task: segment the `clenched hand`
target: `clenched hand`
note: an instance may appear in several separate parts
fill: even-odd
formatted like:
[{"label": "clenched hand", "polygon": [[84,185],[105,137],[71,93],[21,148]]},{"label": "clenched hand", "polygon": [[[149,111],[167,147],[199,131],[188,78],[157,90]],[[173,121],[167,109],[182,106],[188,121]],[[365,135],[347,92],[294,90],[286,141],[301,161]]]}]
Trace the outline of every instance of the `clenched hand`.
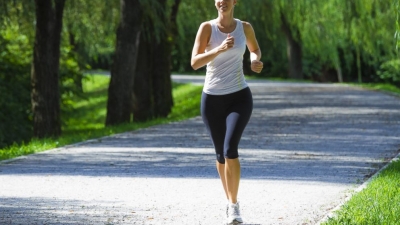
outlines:
[{"label": "clenched hand", "polygon": [[221,52],[225,52],[226,51],[234,46],[234,37],[229,34],[228,34],[227,38],[223,41],[219,48],[219,49]]},{"label": "clenched hand", "polygon": [[257,73],[260,73],[263,68],[263,63],[261,61],[257,60],[252,60],[251,63],[251,70]]}]

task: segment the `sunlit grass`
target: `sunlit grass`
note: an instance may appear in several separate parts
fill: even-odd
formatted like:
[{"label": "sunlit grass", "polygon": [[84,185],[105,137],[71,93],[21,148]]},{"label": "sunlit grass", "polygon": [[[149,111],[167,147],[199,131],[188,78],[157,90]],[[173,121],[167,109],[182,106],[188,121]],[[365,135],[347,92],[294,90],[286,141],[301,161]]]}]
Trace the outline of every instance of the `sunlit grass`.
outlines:
[{"label": "sunlit grass", "polygon": [[366,188],[360,192],[355,194],[346,204],[342,206],[340,210],[336,212],[334,217],[322,224],[325,225],[394,225],[400,223],[400,161],[392,163],[374,179],[370,182]]},{"label": "sunlit grass", "polygon": [[382,91],[384,92],[391,93],[400,94],[400,88],[388,83],[364,83],[362,84],[349,84],[351,85],[361,87],[372,90]]},{"label": "sunlit grass", "polygon": [[105,119],[106,115],[107,95],[107,90],[110,78],[109,76],[95,75],[90,75],[92,76],[87,76],[83,83],[83,88],[84,94],[83,98],[76,97],[73,101],[74,103],[72,108],[62,115],[63,126],[62,129],[64,134],[74,133],[80,130],[88,130],[99,129],[104,128]]},{"label": "sunlit grass", "polygon": [[107,100],[107,91],[109,80],[109,76],[97,75],[92,75],[83,81],[83,87],[84,93],[83,97],[75,97],[72,104],[67,111],[63,113],[62,118],[63,123],[62,128],[63,132],[61,137],[55,139],[51,138],[38,140],[33,138],[29,143],[21,144],[15,144],[9,147],[0,150],[0,160],[8,159],[23,155],[39,152],[54,148],[95,138],[138,129],[148,127],[153,125],[182,120],[196,116],[200,114],[200,105],[201,91],[202,87],[189,84],[174,84],[173,89],[174,105],[170,114],[167,118],[157,118],[146,122],[122,124],[117,126],[105,127],[106,108]]}]

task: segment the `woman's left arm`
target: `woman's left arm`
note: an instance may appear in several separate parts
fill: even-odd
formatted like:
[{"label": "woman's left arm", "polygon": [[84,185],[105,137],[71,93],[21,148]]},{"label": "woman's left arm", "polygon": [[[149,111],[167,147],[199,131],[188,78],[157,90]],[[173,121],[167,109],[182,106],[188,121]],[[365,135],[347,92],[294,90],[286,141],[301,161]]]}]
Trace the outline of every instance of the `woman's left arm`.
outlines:
[{"label": "woman's left arm", "polygon": [[250,53],[251,67],[252,71],[257,72],[255,73],[260,73],[263,67],[263,63],[260,61],[261,57],[261,51],[258,44],[255,34],[254,30],[250,23],[246,22],[243,22],[244,34],[245,32],[246,38],[246,42],[248,49]]}]

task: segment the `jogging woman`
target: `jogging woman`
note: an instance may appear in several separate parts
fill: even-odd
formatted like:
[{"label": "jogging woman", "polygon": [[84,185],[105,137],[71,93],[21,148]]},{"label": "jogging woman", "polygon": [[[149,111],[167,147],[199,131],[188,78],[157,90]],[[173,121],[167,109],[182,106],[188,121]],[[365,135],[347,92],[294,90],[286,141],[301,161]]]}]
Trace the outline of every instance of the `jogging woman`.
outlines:
[{"label": "jogging woman", "polygon": [[234,224],[243,223],[237,199],[240,179],[240,166],[238,150],[238,146],[243,132],[251,116],[253,105],[252,94],[245,80],[242,67],[243,59],[243,55],[247,47],[250,52],[251,70],[257,73],[261,72],[263,64],[260,60],[261,56],[261,52],[251,24],[234,18],[234,10],[237,0],[215,0],[215,6],[218,12],[218,16],[216,19],[202,23],[199,28],[195,41],[192,53],[191,63],[192,67],[196,70],[204,66],[208,66],[202,95],[201,106],[201,112],[204,123],[211,137],[216,153],[216,167],[220,177],[228,202],[227,204],[226,215],[227,224]]}]

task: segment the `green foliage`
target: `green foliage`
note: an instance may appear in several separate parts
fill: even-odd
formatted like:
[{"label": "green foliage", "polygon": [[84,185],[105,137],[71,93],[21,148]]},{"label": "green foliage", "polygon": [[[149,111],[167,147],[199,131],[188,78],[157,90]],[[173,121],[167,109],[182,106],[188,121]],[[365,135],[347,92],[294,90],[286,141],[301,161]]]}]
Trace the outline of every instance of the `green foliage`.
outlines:
[{"label": "green foliage", "polygon": [[397,224],[400,220],[400,165],[400,161],[392,163],[378,176],[367,186],[367,188],[356,194],[337,212],[335,217],[328,220],[324,225],[374,225]]},{"label": "green foliage", "polygon": [[394,5],[396,6],[395,11],[396,9],[396,27],[395,38],[397,42],[395,43],[397,44],[396,47],[397,53],[399,53],[400,41],[400,2],[396,0],[394,0]]},{"label": "green foliage", "polygon": [[84,80],[83,69],[80,64],[77,60],[78,56],[77,56],[76,52],[73,51],[71,46],[64,42],[61,47],[59,75],[60,79],[61,106],[61,110],[64,111],[73,106],[73,97],[78,96],[82,97],[82,78]]},{"label": "green foliage", "polygon": [[400,84],[400,59],[395,59],[382,63],[377,73],[380,77],[383,80],[397,84],[397,85]]},{"label": "green foliage", "polygon": [[[32,116],[30,98],[30,70],[32,59],[33,42],[34,38],[34,28],[33,23],[35,11],[34,6],[31,2],[24,4],[18,1],[4,3],[0,9],[0,11],[6,12],[0,17],[0,53],[0,105],[1,109],[0,116],[0,148],[15,143],[17,144],[23,141],[28,141],[32,135]],[[70,40],[69,30],[64,26],[61,48],[60,69],[60,81],[61,101],[62,110],[65,111],[72,106],[72,98],[81,94],[80,82],[83,77],[82,70],[90,68],[83,61],[81,56],[77,51],[77,46],[73,46]],[[83,36],[83,32],[78,34]]]},{"label": "green foliage", "polygon": [[[97,69],[110,70],[113,60],[113,56],[115,48],[116,34],[118,23],[120,19],[120,0],[93,0],[89,1],[83,0],[74,0],[72,1],[66,1],[64,16],[63,20],[64,26],[64,40],[69,43],[75,53],[80,68],[86,68],[90,65],[91,69]],[[143,12],[147,15],[143,24],[143,29],[153,29],[157,37],[165,33],[165,22],[163,18],[164,12],[157,0],[140,0]]]},{"label": "green foliage", "polygon": [[182,0],[179,7],[179,12],[177,17],[177,21],[178,35],[175,48],[173,49],[172,56],[172,61],[173,71],[182,72],[191,71],[193,70],[190,65],[191,55],[192,49],[197,31],[202,21],[212,20],[215,15],[215,8],[212,1],[194,1]]},{"label": "green foliage", "polygon": [[[357,0],[353,1],[341,0],[309,0],[305,1],[301,0],[292,1],[282,0],[275,1],[239,0],[235,10],[235,17],[250,22],[253,26],[263,54],[264,69],[261,76],[286,77],[288,62],[287,55],[286,40],[281,30],[281,13],[285,16],[295,36],[296,40],[300,41],[302,46],[304,75],[310,79],[324,75],[325,71],[331,70],[335,73],[340,70],[345,81],[380,81],[380,77],[376,73],[381,64],[396,57],[395,52],[393,34],[396,29],[396,14],[393,10],[399,10],[399,4],[396,0],[394,4],[390,1],[370,0]],[[179,33],[179,41],[173,56],[174,62],[173,67],[175,71],[183,72],[191,70],[190,65],[191,51],[196,33],[200,23],[217,17],[217,12],[213,1],[203,0],[194,1],[182,0],[178,21]],[[245,64],[247,59],[245,54]]]},{"label": "green foliage", "polygon": [[109,0],[105,1],[101,0],[93,0],[89,1],[81,0],[75,0],[71,1],[66,1],[63,20],[63,36],[64,42],[71,46],[71,50],[77,55],[75,57],[79,63],[79,67],[87,69],[88,64],[94,69],[110,69],[110,65],[112,64],[112,58],[115,47],[116,28],[120,17],[119,6],[119,0]]},{"label": "green foliage", "polygon": [[29,42],[27,36],[20,33],[20,27],[16,25],[17,26],[12,26],[5,30],[0,30],[0,116],[0,148],[10,144],[16,141],[19,142],[31,139],[31,128],[30,123],[31,119],[30,98],[30,65],[31,57],[29,53],[31,47]]},{"label": "green foliage", "polygon": [[148,40],[155,40],[158,44],[160,41],[160,36],[166,35],[168,21],[166,19],[166,11],[159,1],[155,0],[140,0],[141,5],[143,13],[143,20],[141,28],[145,35]]},{"label": "green foliage", "polygon": [[[287,74],[288,64],[286,46],[286,41],[281,31],[280,14],[280,9],[281,5],[279,1],[257,1],[251,0],[249,1],[239,1],[237,6],[235,8],[235,16],[243,21],[246,21],[250,23],[254,29],[258,43],[262,52],[262,57],[261,59],[264,63],[264,68],[261,75],[265,77],[274,77],[278,76],[282,77],[286,77]],[[244,73],[251,75],[256,75],[249,69],[250,61],[247,49],[244,58]],[[287,8],[297,8],[297,2],[293,2],[292,7]],[[281,3],[285,5],[285,2]]]},{"label": "green foliage", "polygon": [[0,29],[4,29],[8,27],[18,27],[20,33],[26,35],[30,39],[34,39],[34,33],[33,31],[34,27],[34,23],[31,22],[35,20],[35,8],[34,1],[3,1],[0,5]]}]

